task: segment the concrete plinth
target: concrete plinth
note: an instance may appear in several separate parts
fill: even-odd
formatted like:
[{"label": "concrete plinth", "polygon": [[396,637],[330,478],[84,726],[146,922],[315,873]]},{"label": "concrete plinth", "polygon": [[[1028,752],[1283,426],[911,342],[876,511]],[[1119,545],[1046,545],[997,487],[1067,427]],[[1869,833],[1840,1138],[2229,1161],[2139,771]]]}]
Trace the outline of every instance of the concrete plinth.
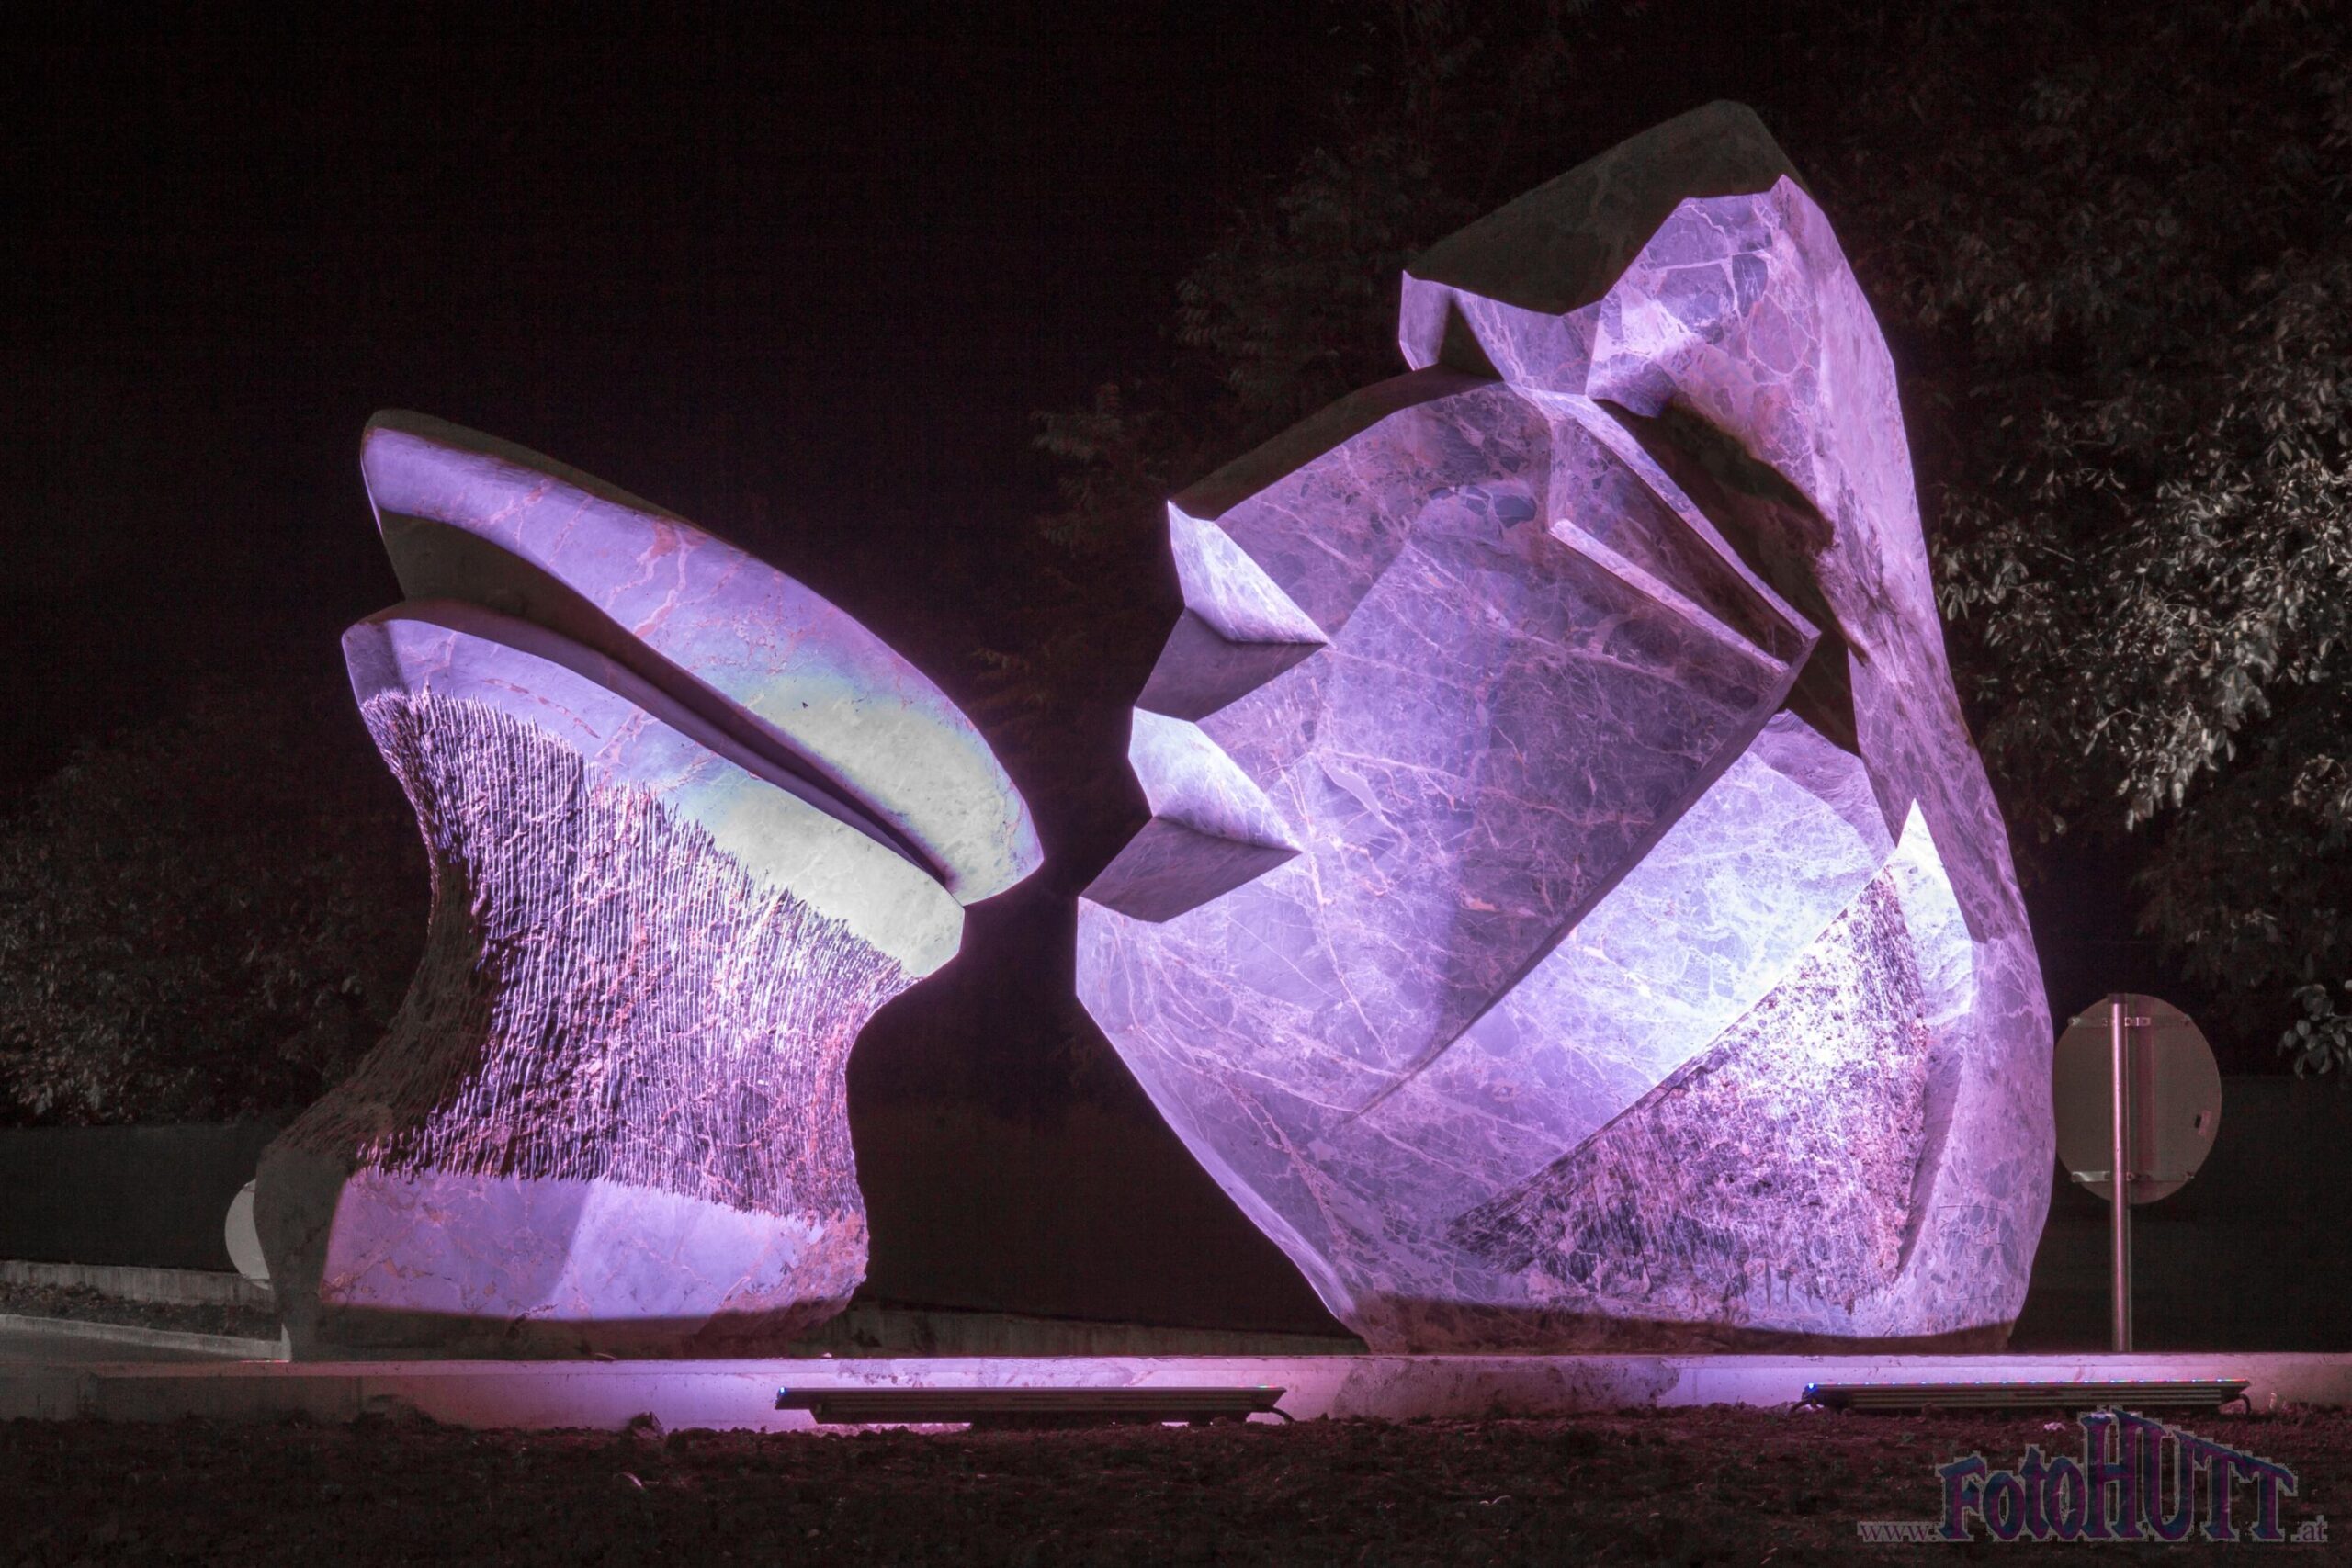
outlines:
[{"label": "concrete plinth", "polygon": [[0,1371],[0,1418],[277,1420],[297,1414],[334,1422],[370,1414],[419,1416],[468,1428],[617,1429],[648,1412],[669,1428],[783,1430],[813,1428],[809,1414],[772,1408],[779,1387],[1283,1386],[1282,1413],[1295,1418],[1530,1418],[1647,1407],[1792,1404],[1809,1382],[2110,1381],[2131,1379],[2245,1378],[2252,1408],[2352,1404],[2352,1355],[2211,1353],[2114,1356],[1760,1356],[967,1358],[638,1362],[268,1363],[83,1366]]}]

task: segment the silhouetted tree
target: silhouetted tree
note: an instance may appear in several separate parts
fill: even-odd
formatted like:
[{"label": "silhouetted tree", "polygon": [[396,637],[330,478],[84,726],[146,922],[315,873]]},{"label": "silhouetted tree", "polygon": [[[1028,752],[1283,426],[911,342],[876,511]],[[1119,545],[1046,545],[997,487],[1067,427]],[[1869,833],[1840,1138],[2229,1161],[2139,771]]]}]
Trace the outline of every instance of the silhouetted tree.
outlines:
[{"label": "silhouetted tree", "polygon": [[[2352,971],[2352,51],[2341,5],[2189,3],[2158,7],[1936,6],[1903,19],[1883,46],[1907,64],[1863,96],[1833,171],[1846,231],[1881,309],[1918,334],[1912,400],[1936,421],[1939,592],[1986,755],[2020,837],[2132,836],[2141,923],[2222,995],[2224,1019],[2282,1021],[2292,990]],[[2341,1025],[2301,1034],[2316,1066],[2347,1043]]]},{"label": "silhouetted tree", "polygon": [[221,1119],[298,1110],[371,1045],[401,996],[423,936],[426,886],[422,849],[391,785],[357,734],[320,734],[329,721],[357,728],[352,714],[307,715],[276,695],[206,686],[180,714],[80,749],[0,830],[0,1121],[66,1122]]}]

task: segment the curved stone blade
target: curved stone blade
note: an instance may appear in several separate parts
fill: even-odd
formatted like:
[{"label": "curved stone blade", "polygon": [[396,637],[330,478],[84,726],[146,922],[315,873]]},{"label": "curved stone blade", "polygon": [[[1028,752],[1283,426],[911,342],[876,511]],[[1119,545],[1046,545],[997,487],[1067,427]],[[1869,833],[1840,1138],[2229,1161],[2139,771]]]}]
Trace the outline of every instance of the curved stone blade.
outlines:
[{"label": "curved stone blade", "polygon": [[401,583],[412,599],[457,599],[542,625],[620,663],[778,766],[808,775],[885,825],[966,904],[1014,885],[1041,863],[1042,851],[1025,805],[976,728],[928,679],[847,615],[801,584],[717,536],[596,479],[523,448],[422,415],[388,410],[371,420],[363,443],[362,471]]},{"label": "curved stone blade", "polygon": [[973,727],[911,665],[805,587],[669,513],[548,459],[419,415],[380,414],[367,432],[362,467],[388,548],[416,598],[350,628],[344,650],[364,719],[415,809],[434,876],[425,952],[392,1027],[368,1055],[268,1148],[256,1182],[255,1216],[297,1354],[685,1354],[776,1349],[843,1306],[864,1272],[867,1235],[845,1117],[846,1059],[872,1011],[956,953],[965,904],[1018,881],[1041,857],[1026,807]]}]

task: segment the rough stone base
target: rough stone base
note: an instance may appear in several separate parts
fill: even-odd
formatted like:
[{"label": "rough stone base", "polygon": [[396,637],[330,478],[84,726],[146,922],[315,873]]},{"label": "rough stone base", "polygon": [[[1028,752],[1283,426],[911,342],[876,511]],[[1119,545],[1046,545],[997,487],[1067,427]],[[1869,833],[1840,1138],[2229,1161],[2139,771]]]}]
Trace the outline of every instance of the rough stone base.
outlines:
[{"label": "rough stone base", "polygon": [[840,1309],[863,1277],[868,1238],[846,1120],[845,1059],[867,1016],[911,979],[900,965],[783,887],[763,885],[659,794],[615,778],[547,731],[477,703],[428,694],[378,696],[364,710],[381,750],[410,795],[434,861],[435,899],[424,954],[401,1013],[370,1057],[269,1147],[256,1180],[255,1221],[298,1358],[431,1353],[475,1356],[682,1355],[775,1350]]},{"label": "rough stone base", "polygon": [[656,1190],[610,1182],[348,1170],[334,1160],[278,1149],[264,1161],[265,1227],[288,1284],[281,1301],[295,1357],[301,1359],[401,1358],[424,1354],[473,1357],[676,1356],[775,1353],[842,1308],[863,1276],[867,1240],[862,1213],[823,1227]]}]

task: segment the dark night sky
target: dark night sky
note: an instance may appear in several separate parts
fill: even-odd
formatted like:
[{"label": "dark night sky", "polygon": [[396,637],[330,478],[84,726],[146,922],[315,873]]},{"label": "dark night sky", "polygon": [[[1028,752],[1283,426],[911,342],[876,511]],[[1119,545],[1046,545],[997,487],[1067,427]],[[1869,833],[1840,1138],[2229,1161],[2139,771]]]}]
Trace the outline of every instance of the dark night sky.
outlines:
[{"label": "dark night sky", "polygon": [[[1176,282],[1215,241],[1227,215],[1310,147],[1356,6],[1219,0],[855,7],[805,22],[758,7],[416,6],[304,21],[0,8],[0,812],[85,738],[165,711],[206,669],[348,718],[345,743],[373,772],[335,647],[344,626],[398,599],[356,471],[359,429],[377,407],[413,407],[538,448],[728,534],[838,603],[963,697],[976,645],[1001,640],[1023,588],[1013,544],[1052,498],[1052,469],[1028,447],[1032,414],[1159,365]],[[914,1085],[976,1052],[1034,1053],[1035,1037],[1004,1043],[976,967],[1025,968],[1040,1016],[1067,990],[1068,906],[1044,879],[975,916],[961,963],[893,1005],[861,1043],[862,1070]],[[1595,64],[1591,143],[1558,149],[1556,169],[1714,95],[1783,101],[1775,130],[1803,164],[1802,68],[1710,14],[1705,28],[1656,28],[1638,58]],[[2061,1009],[2114,982],[2154,985],[2104,873],[2040,899],[2075,936],[2053,974]],[[1313,1318],[1295,1279],[1261,1247],[1267,1301]],[[1139,1125],[1172,1183],[1202,1179],[1170,1135]]]},{"label": "dark night sky", "polygon": [[40,776],[71,736],[164,701],[189,660],[339,678],[332,638],[345,623],[396,599],[356,477],[356,434],[375,407],[415,407],[541,448],[730,534],[836,599],[951,686],[1004,581],[1002,543],[1049,499],[1050,471],[1026,449],[1031,411],[1070,403],[1152,352],[1178,278],[1250,183],[1284,167],[1311,125],[1300,104],[1322,9],[1191,4],[844,10],[835,22],[745,30],[752,7],[571,13],[483,28],[463,10],[415,11],[329,34],[213,22],[180,29],[17,16],[7,171],[15,303],[0,314],[9,397],[0,432],[11,748],[0,789]]},{"label": "dark night sky", "polygon": [[[1025,5],[854,7],[811,21],[747,7],[409,7],[285,24],[14,7],[0,16],[12,89],[0,97],[6,309],[0,309],[0,526],[9,562],[0,580],[0,810],[59,762],[74,739],[163,711],[205,667],[332,711],[348,705],[334,640],[345,625],[398,599],[356,474],[357,432],[376,407],[412,406],[540,448],[727,533],[839,602],[961,696],[978,645],[1015,638],[1004,610],[1025,592],[1013,544],[1051,498],[1052,469],[1028,447],[1032,413],[1159,365],[1175,287],[1236,206],[1311,146],[1347,41],[1380,12],[1341,4],[1031,2]],[[1670,6],[1630,26],[1631,55],[1590,63],[1578,78],[1592,143],[1558,149],[1557,167],[1719,93],[1761,103],[1802,164],[1812,118],[1802,50],[1840,47],[1749,12],[1696,28]],[[2120,900],[2067,901],[2060,923],[2117,938],[2075,955],[2105,976],[2127,948]],[[346,740],[372,771],[356,716]]]}]

